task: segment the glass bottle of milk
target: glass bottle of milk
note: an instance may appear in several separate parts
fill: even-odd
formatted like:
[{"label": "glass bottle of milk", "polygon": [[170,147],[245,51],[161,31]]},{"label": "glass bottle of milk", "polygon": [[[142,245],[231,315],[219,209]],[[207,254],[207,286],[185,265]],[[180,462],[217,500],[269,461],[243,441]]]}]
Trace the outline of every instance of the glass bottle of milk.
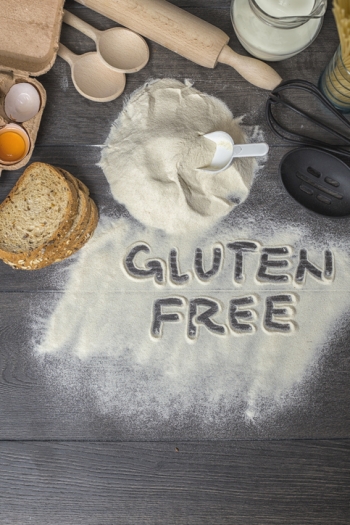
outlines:
[{"label": "glass bottle of milk", "polygon": [[327,0],[232,0],[231,7],[231,16],[234,29],[238,39],[248,52],[258,58],[270,61],[277,61],[292,57],[306,48],[315,40],[322,26],[323,18],[327,5]]}]

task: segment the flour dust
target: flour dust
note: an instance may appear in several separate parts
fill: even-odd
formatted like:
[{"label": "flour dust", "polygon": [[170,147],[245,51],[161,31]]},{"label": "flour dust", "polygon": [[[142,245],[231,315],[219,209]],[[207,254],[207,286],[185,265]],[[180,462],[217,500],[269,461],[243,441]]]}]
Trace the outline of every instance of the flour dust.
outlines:
[{"label": "flour dust", "polygon": [[[316,375],[323,353],[340,334],[344,317],[350,305],[348,265],[349,247],[337,232],[326,219],[321,228],[317,217],[308,218],[303,211],[289,212],[291,204],[280,204],[279,189],[273,180],[258,178],[239,206],[229,208],[227,216],[220,219],[223,209],[215,205],[207,215],[196,207],[196,201],[178,190],[179,162],[173,164],[177,198],[187,205],[181,208],[187,222],[192,213],[204,216],[203,230],[183,228],[181,217],[164,206],[159,188],[168,183],[161,179],[163,167],[157,171],[152,149],[140,165],[136,180],[126,177],[142,159],[127,155],[133,134],[138,132],[129,120],[139,115],[130,114],[127,105],[107,143],[102,162],[116,199],[121,195],[121,200],[133,214],[131,192],[135,190],[137,204],[134,215],[139,222],[125,218],[102,218],[92,239],[80,252],[70,270],[64,292],[58,296],[53,312],[47,317],[47,305],[41,304],[42,316],[36,315],[35,353],[50,384],[68,398],[83,396],[95,405],[96,411],[130,427],[129,435],[140,435],[140,429],[147,433],[168,421],[171,428],[180,429],[189,420],[201,430],[196,436],[218,437],[229,420],[263,421],[271,412],[282,410],[285,405],[303,403],[303,387]],[[132,129],[123,157],[124,169],[112,137],[126,135]],[[147,211],[142,206],[141,189],[148,197],[154,187],[157,197]],[[146,97],[151,105],[149,87],[134,96],[137,101]],[[178,104],[182,104],[183,90],[190,89],[176,83]],[[146,174],[149,161],[155,170],[151,179]],[[112,170],[114,160],[118,161],[118,172]],[[327,236],[323,228],[325,224],[329,227]],[[202,127],[201,132],[213,131]]]}]

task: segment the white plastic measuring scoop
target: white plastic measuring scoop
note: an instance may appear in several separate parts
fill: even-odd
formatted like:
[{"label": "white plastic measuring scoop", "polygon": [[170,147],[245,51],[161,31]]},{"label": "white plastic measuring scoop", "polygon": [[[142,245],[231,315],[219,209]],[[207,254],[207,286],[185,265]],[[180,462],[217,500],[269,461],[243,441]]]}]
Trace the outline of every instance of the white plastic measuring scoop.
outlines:
[{"label": "white plastic measuring scoop", "polygon": [[232,138],[228,133],[222,131],[218,131],[202,135],[206,138],[216,143],[216,149],[213,157],[209,165],[199,169],[203,171],[209,171],[214,174],[226,170],[232,163],[235,158],[244,157],[254,157],[266,155],[269,150],[269,146],[265,143],[239,144],[235,144]]},{"label": "white plastic measuring scoop", "polygon": [[110,67],[124,73],[131,73],[136,72],[143,68],[147,63],[149,59],[149,48],[145,40],[138,34],[130,30],[123,27],[116,27],[102,31],[98,30],[89,24],[64,9],[64,14],[63,21],[67,24],[73,27],[95,41],[98,52],[104,62]]},{"label": "white plastic measuring scoop", "polygon": [[81,95],[90,100],[97,102],[106,102],[114,100],[124,91],[126,80],[125,74],[110,68],[103,62],[98,53],[94,52],[86,53],[82,55],[77,55],[72,52],[66,47],[60,43],[58,51],[58,55],[69,63],[71,67],[72,80],[76,89]]}]

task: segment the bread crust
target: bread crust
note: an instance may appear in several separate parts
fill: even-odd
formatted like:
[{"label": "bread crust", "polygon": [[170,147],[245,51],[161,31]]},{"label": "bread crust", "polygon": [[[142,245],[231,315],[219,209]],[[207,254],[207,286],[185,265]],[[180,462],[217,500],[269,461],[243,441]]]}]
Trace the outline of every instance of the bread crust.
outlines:
[{"label": "bread crust", "polygon": [[[66,215],[64,221],[61,222],[62,226],[47,242],[33,250],[18,254],[4,251],[0,249],[0,258],[15,269],[31,270],[43,268],[68,257],[81,248],[89,239],[92,235],[98,223],[98,211],[94,202],[89,196],[89,191],[85,184],[65,170],[41,163],[34,163],[34,168],[49,167],[62,182],[62,176],[72,193],[71,206],[69,211]],[[22,185],[17,183],[8,197],[11,197],[11,193]]]},{"label": "bread crust", "polygon": [[90,211],[86,228],[78,234],[71,245],[63,246],[59,249],[49,253],[47,256],[39,259],[27,260],[22,264],[10,264],[15,269],[32,270],[41,269],[50,265],[61,261],[71,256],[84,246],[92,236],[97,226],[99,217],[97,207],[93,200],[89,197]]},{"label": "bread crust", "polygon": [[11,252],[0,248],[0,257],[6,262],[20,265],[21,261],[25,261],[28,257],[33,258],[40,257],[47,247],[53,244],[59,243],[62,238],[67,234],[72,225],[78,209],[78,193],[75,186],[63,174],[58,172],[50,165],[42,163],[32,163],[25,171],[9,194],[0,205],[0,214],[8,206],[12,206],[12,198],[21,190],[21,186],[25,184],[28,179],[35,177],[35,170],[45,169],[55,176],[62,186],[63,190],[67,192],[68,199],[66,209],[62,211],[62,217],[60,220],[58,228],[54,231],[44,243],[39,246],[32,249],[19,252]]},{"label": "bread crust", "polygon": [[91,207],[88,188],[82,182],[77,179],[67,171],[60,168],[54,168],[63,174],[76,187],[78,194],[78,210],[74,221],[71,228],[58,244],[50,246],[45,252],[43,259],[45,261],[49,261],[56,258],[58,254],[63,259],[69,256],[72,252],[72,248],[75,244],[81,232],[84,232],[87,227],[89,220],[91,211]]},{"label": "bread crust", "polygon": [[82,248],[88,241],[92,236],[97,226],[99,217],[97,207],[93,200],[90,198],[91,211],[88,223],[86,229],[79,234],[77,239],[75,243],[71,246],[69,250],[67,250],[65,256],[59,255],[61,254],[56,254],[56,259],[52,262],[58,262],[72,255]]}]

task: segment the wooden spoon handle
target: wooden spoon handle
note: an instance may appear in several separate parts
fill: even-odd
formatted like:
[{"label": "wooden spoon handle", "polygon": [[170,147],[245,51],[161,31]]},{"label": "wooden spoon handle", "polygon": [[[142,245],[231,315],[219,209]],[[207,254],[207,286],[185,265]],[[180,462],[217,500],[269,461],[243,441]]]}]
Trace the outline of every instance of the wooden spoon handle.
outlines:
[{"label": "wooden spoon handle", "polygon": [[62,58],[63,58],[72,68],[77,58],[77,55],[76,55],[65,46],[61,43],[60,42],[57,54]]},{"label": "wooden spoon handle", "polygon": [[276,71],[264,62],[253,58],[240,55],[235,52],[227,45],[225,45],[218,58],[218,62],[226,64],[232,67],[244,78],[249,82],[258,87],[269,90],[272,90],[279,85],[282,79]]},{"label": "wooden spoon handle", "polygon": [[78,30],[96,42],[100,33],[100,31],[96,29],[89,24],[79,18],[68,11],[64,10],[63,22]]}]

